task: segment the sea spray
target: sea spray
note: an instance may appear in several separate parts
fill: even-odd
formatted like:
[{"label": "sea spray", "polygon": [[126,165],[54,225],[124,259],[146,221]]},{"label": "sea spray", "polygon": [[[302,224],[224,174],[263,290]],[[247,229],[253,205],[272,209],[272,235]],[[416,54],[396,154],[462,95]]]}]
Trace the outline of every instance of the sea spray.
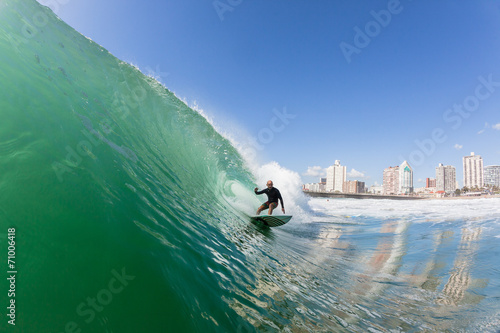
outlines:
[{"label": "sea spray", "polygon": [[[307,202],[309,201],[302,192],[302,181],[300,176],[298,173],[280,166],[277,162],[274,161],[258,167],[254,172],[260,189],[264,187],[268,180],[272,180],[275,187],[279,189],[283,197],[286,211],[287,214],[296,215],[299,220],[304,220],[309,211]],[[281,211],[280,205],[276,210]],[[261,201],[267,201],[263,197]]]}]

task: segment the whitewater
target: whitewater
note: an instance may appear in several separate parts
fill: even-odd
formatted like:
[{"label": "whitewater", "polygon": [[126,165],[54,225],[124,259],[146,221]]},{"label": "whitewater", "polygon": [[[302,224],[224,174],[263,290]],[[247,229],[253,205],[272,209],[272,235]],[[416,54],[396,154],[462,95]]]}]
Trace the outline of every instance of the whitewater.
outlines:
[{"label": "whitewater", "polygon": [[[0,0],[0,253],[3,276],[0,280],[0,331],[50,333],[77,332],[497,332],[500,327],[500,209],[500,199],[435,200],[405,201],[308,198],[302,194],[300,175],[275,163],[257,163],[245,154],[238,137],[214,125],[153,78],[117,58],[64,23],[47,8],[32,0]],[[287,212],[295,216],[287,225],[277,228],[259,228],[247,220],[264,199],[253,194],[254,187],[262,188],[270,178],[283,195]],[[10,230],[15,230],[15,295],[11,295],[7,262]],[[9,303],[15,300],[15,325],[9,323]]]}]

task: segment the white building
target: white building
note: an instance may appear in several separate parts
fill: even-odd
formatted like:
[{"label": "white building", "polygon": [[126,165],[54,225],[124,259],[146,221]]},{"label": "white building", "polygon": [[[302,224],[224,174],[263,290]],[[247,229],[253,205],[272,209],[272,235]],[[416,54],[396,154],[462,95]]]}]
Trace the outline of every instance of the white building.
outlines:
[{"label": "white building", "polygon": [[383,170],[383,194],[388,195],[393,195],[398,193],[399,189],[399,166],[394,166],[396,167],[389,167]]},{"label": "white building", "polygon": [[413,193],[413,173],[412,169],[406,160],[399,167],[399,186],[398,193],[401,194],[408,194]]},{"label": "white building", "polygon": [[325,190],[325,185],[320,183],[309,183],[303,185],[303,189],[304,191],[317,192],[324,192]]},{"label": "white building", "polygon": [[492,165],[490,166],[485,166],[484,169],[484,185],[487,186],[495,186],[500,187],[500,166],[496,165]]},{"label": "white building", "polygon": [[455,167],[449,165],[445,167],[441,162],[437,168],[436,166],[436,191],[444,191],[448,193],[453,192],[457,189],[456,184],[456,171]]},{"label": "white building", "polygon": [[464,181],[463,183],[465,187],[472,188],[476,186],[480,188],[484,186],[483,173],[483,161],[481,155],[475,155],[473,151],[471,154],[472,155],[463,157],[463,173]]},{"label": "white building", "polygon": [[334,192],[336,191],[343,192],[343,185],[346,179],[346,166],[341,166],[339,160],[336,160],[334,165],[327,168],[326,191]]},{"label": "white building", "polygon": [[367,192],[369,193],[378,194],[382,194],[384,193],[384,189],[383,186],[377,185],[374,185],[370,186]]},{"label": "white building", "polygon": [[435,189],[437,188],[433,187],[421,187],[419,188],[414,188],[414,193],[417,193],[419,196],[424,197],[434,197],[436,196]]}]

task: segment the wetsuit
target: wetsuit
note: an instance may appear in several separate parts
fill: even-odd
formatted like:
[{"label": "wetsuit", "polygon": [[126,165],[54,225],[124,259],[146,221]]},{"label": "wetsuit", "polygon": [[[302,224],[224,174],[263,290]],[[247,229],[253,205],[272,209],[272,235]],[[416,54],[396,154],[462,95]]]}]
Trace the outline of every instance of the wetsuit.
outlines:
[{"label": "wetsuit", "polygon": [[276,207],[278,203],[278,200],[280,200],[282,208],[283,206],[284,208],[283,201],[283,200],[280,193],[278,189],[273,187],[274,188],[269,189],[269,188],[264,189],[261,191],[256,191],[254,192],[258,195],[265,193],[268,197],[268,201],[262,205],[266,205],[267,207],[272,203],[276,203]]}]

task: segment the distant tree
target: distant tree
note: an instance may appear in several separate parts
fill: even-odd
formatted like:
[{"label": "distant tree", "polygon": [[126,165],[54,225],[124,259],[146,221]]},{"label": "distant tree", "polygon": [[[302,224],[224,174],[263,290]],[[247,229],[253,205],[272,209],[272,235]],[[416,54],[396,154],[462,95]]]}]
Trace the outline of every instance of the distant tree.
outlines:
[{"label": "distant tree", "polygon": [[460,196],[461,192],[461,190],[460,189],[456,189],[455,191],[455,195],[458,196]]}]

